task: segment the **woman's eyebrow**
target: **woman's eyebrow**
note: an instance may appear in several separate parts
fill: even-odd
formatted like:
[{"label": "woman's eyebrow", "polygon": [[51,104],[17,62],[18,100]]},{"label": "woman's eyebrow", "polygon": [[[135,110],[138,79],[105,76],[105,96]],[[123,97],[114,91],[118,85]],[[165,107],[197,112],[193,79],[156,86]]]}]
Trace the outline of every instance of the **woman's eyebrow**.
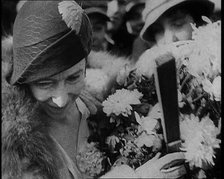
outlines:
[{"label": "woman's eyebrow", "polygon": [[70,75],[68,76],[72,76],[77,75],[82,72],[83,72],[83,69],[81,69],[77,71]]}]

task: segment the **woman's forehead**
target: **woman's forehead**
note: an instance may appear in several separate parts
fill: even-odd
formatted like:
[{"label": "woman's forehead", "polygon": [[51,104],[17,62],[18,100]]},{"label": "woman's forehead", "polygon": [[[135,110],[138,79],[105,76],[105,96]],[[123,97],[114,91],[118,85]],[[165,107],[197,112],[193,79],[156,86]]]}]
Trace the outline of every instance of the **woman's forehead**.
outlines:
[{"label": "woman's forehead", "polygon": [[86,64],[86,60],[84,59],[82,59],[82,60],[70,68],[53,76],[50,77],[50,79],[56,79],[58,80],[63,79],[69,76],[80,72],[80,71],[84,71],[85,69]]},{"label": "woman's forehead", "polygon": [[166,20],[170,22],[173,22],[178,20],[185,19],[185,18],[190,16],[191,15],[185,12],[180,11],[179,9],[175,9],[172,13],[165,13],[153,24],[160,24],[164,22]]}]

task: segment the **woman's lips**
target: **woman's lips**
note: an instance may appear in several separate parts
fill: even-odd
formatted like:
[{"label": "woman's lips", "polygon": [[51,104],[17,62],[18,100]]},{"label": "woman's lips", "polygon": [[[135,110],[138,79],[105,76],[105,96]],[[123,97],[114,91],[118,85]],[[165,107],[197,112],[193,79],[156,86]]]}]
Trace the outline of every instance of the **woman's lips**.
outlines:
[{"label": "woman's lips", "polygon": [[69,103],[68,101],[66,105],[62,107],[58,107],[57,105],[53,103],[52,105],[52,103],[48,103],[46,104],[47,106],[46,107],[50,112],[58,114],[58,113],[62,113],[67,109],[71,102],[69,100]]},{"label": "woman's lips", "polygon": [[65,114],[66,110],[67,112],[68,110],[71,106],[73,106],[72,104],[74,103],[77,97],[78,96],[70,96],[70,97],[67,103],[62,107],[58,107],[57,104],[55,104],[50,98],[49,100],[44,102],[43,105],[43,109],[48,113],[52,115],[56,115],[60,116]]}]

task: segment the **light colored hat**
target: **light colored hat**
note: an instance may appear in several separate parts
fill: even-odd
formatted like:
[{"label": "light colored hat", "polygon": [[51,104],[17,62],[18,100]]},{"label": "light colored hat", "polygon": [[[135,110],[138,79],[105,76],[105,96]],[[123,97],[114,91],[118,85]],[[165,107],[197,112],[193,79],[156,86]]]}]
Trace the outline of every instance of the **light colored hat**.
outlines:
[{"label": "light colored hat", "polygon": [[[206,8],[207,12],[210,13],[213,11],[214,7],[214,3],[213,3],[208,0],[147,0],[145,5],[145,9],[143,11],[143,19],[145,22],[145,24],[142,30],[141,31],[140,35],[142,39],[147,41],[148,38],[147,37],[146,33],[149,27],[163,14],[168,10],[173,7],[182,3],[192,3],[198,6]],[[204,6],[201,6],[202,5]]]}]

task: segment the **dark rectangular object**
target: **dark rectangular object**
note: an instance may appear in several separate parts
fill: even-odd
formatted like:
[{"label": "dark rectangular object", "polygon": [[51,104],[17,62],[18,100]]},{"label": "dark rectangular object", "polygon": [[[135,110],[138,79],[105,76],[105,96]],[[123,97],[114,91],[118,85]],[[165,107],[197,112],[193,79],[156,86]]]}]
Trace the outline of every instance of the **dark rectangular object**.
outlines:
[{"label": "dark rectangular object", "polygon": [[167,147],[167,152],[172,152],[179,151],[179,148],[181,143],[180,136],[179,119],[178,100],[177,89],[176,70],[175,59],[170,55],[166,55],[157,59],[156,58],[157,69],[156,67],[155,77],[156,89],[159,102],[161,106],[163,119],[162,120],[163,129],[164,137]]}]

